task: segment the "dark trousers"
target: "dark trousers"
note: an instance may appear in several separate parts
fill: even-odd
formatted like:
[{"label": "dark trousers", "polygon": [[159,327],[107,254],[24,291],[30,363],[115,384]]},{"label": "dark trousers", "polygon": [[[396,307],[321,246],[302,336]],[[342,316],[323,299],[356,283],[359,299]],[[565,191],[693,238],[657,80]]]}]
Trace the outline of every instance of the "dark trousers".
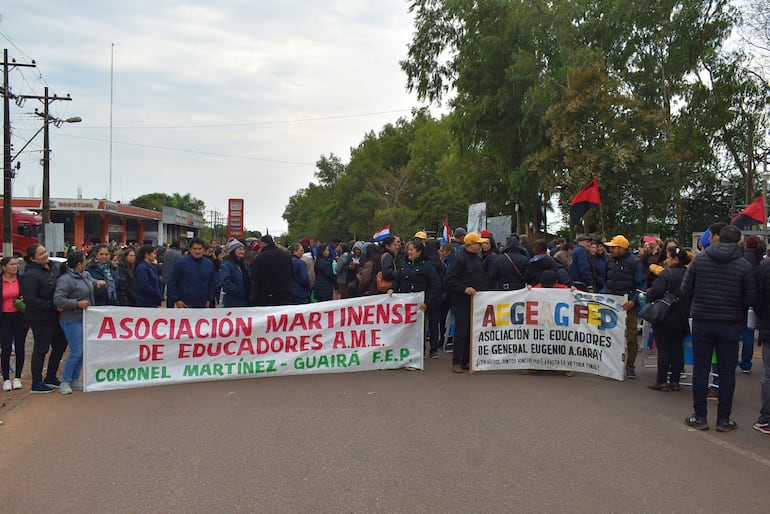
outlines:
[{"label": "dark trousers", "polygon": [[429,306],[427,310],[428,334],[429,337],[430,351],[437,351],[439,346],[439,341],[441,330],[441,326],[444,321],[441,317],[441,304]]},{"label": "dark trousers", "polygon": [[693,373],[693,405],[695,415],[701,417],[707,416],[707,396],[709,372],[711,367],[712,355],[716,350],[717,366],[720,378],[717,417],[719,421],[730,419],[735,385],[735,374],[737,363],[738,343],[743,326],[741,322],[734,322],[703,320],[693,320],[693,354],[694,358]]},{"label": "dark trousers", "polygon": [[[678,385],[681,372],[684,362],[683,341],[687,334],[687,331],[659,324],[653,325],[653,334],[658,350],[657,373],[657,384],[664,384],[668,382]],[[668,377],[670,372],[670,380]]]},{"label": "dark trousers", "polygon": [[67,346],[67,342],[66,337],[58,322],[46,322],[42,323],[31,323],[30,326],[32,330],[34,341],[33,352],[31,362],[31,370],[33,383],[37,383],[43,381],[42,374],[46,355],[50,348],[51,352],[49,357],[46,375],[46,379],[56,378],[60,362]]},{"label": "dark trousers", "polygon": [[440,315],[440,335],[439,337],[440,341],[445,341],[447,327],[446,326],[446,320],[449,313],[451,309],[451,304],[447,298],[446,300],[442,300],[440,307],[441,310]]},{"label": "dark trousers", "polygon": [[15,351],[16,355],[15,364],[15,378],[21,378],[23,368],[25,360],[25,352],[26,338],[29,328],[24,315],[20,312],[9,312],[1,314],[0,323],[0,340],[1,358],[0,363],[4,380],[10,380],[10,359],[14,343],[16,345]]},{"label": "dark trousers", "polygon": [[470,352],[471,298],[466,295],[466,298],[459,299],[455,297],[452,302],[452,307],[455,317],[455,336],[453,350],[453,364],[468,365],[470,360]]}]

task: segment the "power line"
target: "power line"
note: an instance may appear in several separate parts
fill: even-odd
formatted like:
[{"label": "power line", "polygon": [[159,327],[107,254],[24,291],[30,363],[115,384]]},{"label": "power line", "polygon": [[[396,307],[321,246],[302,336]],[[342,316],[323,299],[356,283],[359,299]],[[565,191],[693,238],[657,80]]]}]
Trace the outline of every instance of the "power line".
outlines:
[{"label": "power line", "polygon": [[[163,126],[115,126],[112,128],[128,130],[163,129],[186,129],[209,128],[221,128],[268,125],[300,123],[365,117],[407,112],[411,112],[411,109],[400,109],[398,110],[384,111],[369,113],[364,113],[332,116],[311,118],[304,118],[288,120],[281,120],[257,122],[246,122],[223,124],[189,125]],[[109,126],[95,126],[83,126],[80,128],[97,129],[105,129]]]},{"label": "power line", "polygon": [[[113,141],[114,144],[137,147],[178,152],[192,154],[231,158],[245,160],[306,166],[315,166],[315,163],[307,163],[301,162],[262,158],[247,156],[200,151],[153,145],[127,142]],[[98,142],[108,142],[108,140],[70,135],[61,133],[56,136]]]}]

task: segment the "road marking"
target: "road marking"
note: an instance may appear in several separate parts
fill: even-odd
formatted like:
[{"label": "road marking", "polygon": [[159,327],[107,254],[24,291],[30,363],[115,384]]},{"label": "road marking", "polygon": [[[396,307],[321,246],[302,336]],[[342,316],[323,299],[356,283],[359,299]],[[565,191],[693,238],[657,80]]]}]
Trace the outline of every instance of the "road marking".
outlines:
[{"label": "road marking", "polygon": [[[681,421],[676,420],[663,415],[658,415],[657,417],[662,420],[670,423],[676,427],[685,431],[700,432],[702,436],[708,441],[716,445],[757,462],[769,468],[770,468],[770,460],[755,453],[730,443],[719,437],[712,435],[705,431],[699,431],[693,428],[688,427]],[[750,426],[749,428],[753,430]]]}]

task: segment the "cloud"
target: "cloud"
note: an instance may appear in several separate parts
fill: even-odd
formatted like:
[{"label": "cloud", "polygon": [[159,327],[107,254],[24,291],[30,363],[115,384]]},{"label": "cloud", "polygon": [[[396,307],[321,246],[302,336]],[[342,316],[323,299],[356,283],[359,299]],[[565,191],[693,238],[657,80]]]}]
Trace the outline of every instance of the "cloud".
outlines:
[{"label": "cloud", "polygon": [[[64,3],[50,0],[3,7],[1,29],[8,38],[11,56],[22,62],[35,57],[39,70],[17,70],[10,76],[15,93],[40,94],[45,83],[57,94],[71,93],[72,102],[52,102],[51,113],[58,117],[81,116],[84,122],[51,130],[51,146],[53,150],[51,193],[54,197],[75,196],[80,186],[84,197],[103,197],[110,188],[110,50],[114,42],[112,198],[125,201],[155,191],[187,193],[204,201],[208,209],[226,210],[227,197],[244,197],[247,228],[280,232],[287,228],[281,216],[290,196],[313,180],[314,164],[322,154],[336,153],[345,161],[367,132],[406,115],[418,102],[404,91],[406,80],[397,62],[405,57],[413,26],[406,2],[399,0],[314,2],[302,0],[276,1],[92,2]],[[16,196],[26,196],[30,187],[40,194],[40,141],[35,141],[20,159],[24,167],[15,183]],[[13,112],[14,147],[18,148],[39,126],[39,120],[29,114],[35,105],[31,103]]]}]

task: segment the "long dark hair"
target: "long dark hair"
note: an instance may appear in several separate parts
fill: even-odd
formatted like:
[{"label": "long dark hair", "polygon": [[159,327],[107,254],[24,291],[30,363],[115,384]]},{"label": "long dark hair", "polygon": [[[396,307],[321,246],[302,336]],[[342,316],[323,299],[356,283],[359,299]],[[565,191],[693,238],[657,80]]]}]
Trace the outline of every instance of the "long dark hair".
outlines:
[{"label": "long dark hair", "polygon": [[25,262],[31,264],[38,248],[39,248],[43,245],[37,243],[33,243],[26,248],[24,258]]},{"label": "long dark hair", "polygon": [[145,256],[155,251],[155,247],[151,245],[143,245],[136,253],[136,264],[140,263],[145,261]]},{"label": "long dark hair", "polygon": [[673,246],[668,249],[668,253],[669,257],[676,259],[679,265],[686,266],[691,262],[690,256],[685,250],[678,246]]}]

